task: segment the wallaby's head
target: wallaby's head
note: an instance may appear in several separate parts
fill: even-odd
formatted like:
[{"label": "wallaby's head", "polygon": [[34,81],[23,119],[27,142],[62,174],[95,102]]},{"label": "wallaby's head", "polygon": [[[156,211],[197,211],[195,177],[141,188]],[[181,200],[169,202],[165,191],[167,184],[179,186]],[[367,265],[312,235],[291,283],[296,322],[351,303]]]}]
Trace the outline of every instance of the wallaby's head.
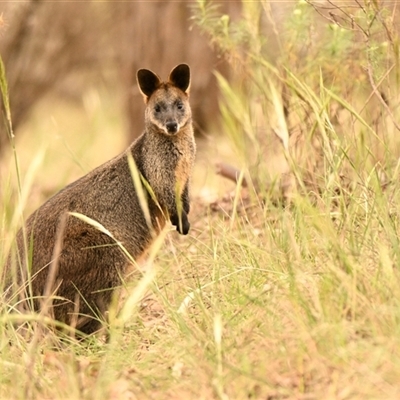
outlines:
[{"label": "wallaby's head", "polygon": [[171,71],[167,82],[162,82],[158,75],[151,71],[146,69],[140,69],[137,73],[137,80],[140,90],[143,95],[146,104],[145,121],[147,127],[150,125],[158,128],[158,130],[168,135],[175,135],[184,127],[191,122],[191,111],[189,103],[190,69],[188,65],[184,64],[180,64]]}]

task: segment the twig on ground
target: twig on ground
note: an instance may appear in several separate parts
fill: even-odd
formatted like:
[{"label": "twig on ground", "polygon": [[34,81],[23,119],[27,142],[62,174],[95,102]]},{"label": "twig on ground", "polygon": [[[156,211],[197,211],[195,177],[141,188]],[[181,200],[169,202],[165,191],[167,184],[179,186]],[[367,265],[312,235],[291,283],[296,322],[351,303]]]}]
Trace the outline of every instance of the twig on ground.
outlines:
[{"label": "twig on ground", "polygon": [[[234,182],[238,183],[239,181],[240,174],[240,170],[230,165],[225,163],[220,162],[216,164],[216,173]],[[242,187],[247,187],[247,182],[245,178],[243,177],[242,182],[241,180]]]}]

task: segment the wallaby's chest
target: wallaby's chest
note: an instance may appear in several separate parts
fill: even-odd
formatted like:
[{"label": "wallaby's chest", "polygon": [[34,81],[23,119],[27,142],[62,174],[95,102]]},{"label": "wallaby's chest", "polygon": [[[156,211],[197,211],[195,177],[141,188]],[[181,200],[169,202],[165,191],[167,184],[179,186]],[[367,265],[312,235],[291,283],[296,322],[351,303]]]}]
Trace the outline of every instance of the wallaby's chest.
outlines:
[{"label": "wallaby's chest", "polygon": [[189,178],[190,177],[193,166],[195,154],[194,140],[191,144],[190,140],[186,145],[184,150],[181,156],[177,160],[174,171],[175,181],[183,187]]},{"label": "wallaby's chest", "polygon": [[183,137],[178,140],[174,140],[170,138],[163,138],[162,140],[152,141],[145,146],[144,153],[148,169],[162,174],[183,176],[183,171],[186,171],[186,179],[190,174],[193,163],[195,154],[195,146],[193,137],[187,136],[189,137]]}]

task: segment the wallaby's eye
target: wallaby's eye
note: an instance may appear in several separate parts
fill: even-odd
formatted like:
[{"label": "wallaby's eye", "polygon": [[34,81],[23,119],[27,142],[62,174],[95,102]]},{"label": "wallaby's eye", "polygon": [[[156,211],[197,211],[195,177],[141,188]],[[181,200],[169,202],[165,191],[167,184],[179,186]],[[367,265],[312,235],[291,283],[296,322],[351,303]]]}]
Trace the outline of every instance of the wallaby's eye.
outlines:
[{"label": "wallaby's eye", "polygon": [[154,111],[157,113],[161,112],[161,107],[158,105],[157,104],[154,108]]},{"label": "wallaby's eye", "polygon": [[180,110],[182,110],[184,107],[183,103],[179,102],[177,104],[177,108]]}]

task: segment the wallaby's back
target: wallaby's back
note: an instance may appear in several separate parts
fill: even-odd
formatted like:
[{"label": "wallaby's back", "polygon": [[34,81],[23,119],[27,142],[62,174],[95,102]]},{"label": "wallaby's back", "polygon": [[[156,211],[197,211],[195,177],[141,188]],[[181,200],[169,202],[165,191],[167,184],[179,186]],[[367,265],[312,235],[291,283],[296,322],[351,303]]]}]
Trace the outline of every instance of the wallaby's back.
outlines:
[{"label": "wallaby's back", "polygon": [[[147,105],[145,113],[145,131],[126,151],[63,189],[45,203],[29,217],[26,223],[27,246],[32,248],[32,257],[29,268],[25,262],[27,258],[22,229],[17,234],[18,257],[9,257],[6,267],[6,283],[9,292],[18,293],[21,304],[26,308],[28,303],[26,299],[33,296],[35,309],[39,309],[44,295],[55,294],[52,311],[56,319],[74,325],[84,333],[92,333],[100,327],[98,319],[108,308],[114,288],[118,287],[130,262],[116,242],[120,242],[133,258],[137,259],[144,253],[169,218],[180,233],[187,234],[190,227],[187,215],[189,211],[189,180],[195,157],[195,147],[188,93],[190,82],[190,71],[188,65],[182,64],[172,69],[168,82],[162,82],[158,76],[149,70],[138,70],[138,83]],[[151,218],[151,227],[149,227],[139,201],[127,157],[131,155],[142,178],[152,189],[146,189],[147,184],[143,185]],[[101,224],[113,237],[75,216],[70,212],[82,214]]]}]

